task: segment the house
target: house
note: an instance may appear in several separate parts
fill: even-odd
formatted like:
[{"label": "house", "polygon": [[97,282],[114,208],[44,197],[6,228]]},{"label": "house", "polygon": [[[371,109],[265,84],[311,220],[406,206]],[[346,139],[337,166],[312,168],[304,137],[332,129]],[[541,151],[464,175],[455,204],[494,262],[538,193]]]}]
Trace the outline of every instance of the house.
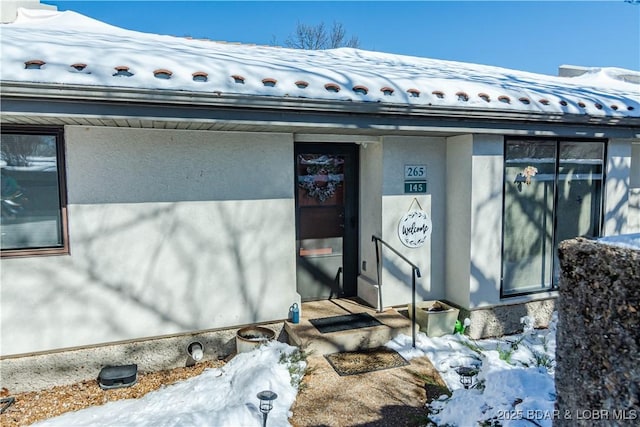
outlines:
[{"label": "house", "polygon": [[123,30],[69,11],[20,9],[16,21],[2,25],[1,91],[2,165],[1,355],[12,356],[285,319],[293,302],[356,296],[374,307],[402,306],[412,301],[412,269],[397,254],[371,240],[376,235],[421,269],[415,292],[418,300],[444,300],[462,309],[462,315],[471,319],[473,337],[517,330],[520,316],[531,315],[543,326],[553,310],[558,276],[557,244],[568,237],[613,235],[640,231],[640,72],[620,69],[564,67],[561,76],[547,76],[495,67],[348,49],[308,51],[197,40]]}]

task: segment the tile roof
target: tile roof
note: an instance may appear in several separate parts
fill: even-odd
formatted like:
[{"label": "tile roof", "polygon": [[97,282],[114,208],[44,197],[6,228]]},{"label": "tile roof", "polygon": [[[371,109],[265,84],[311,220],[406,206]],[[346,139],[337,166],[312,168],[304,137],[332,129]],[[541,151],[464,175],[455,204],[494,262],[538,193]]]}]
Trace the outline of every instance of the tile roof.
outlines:
[{"label": "tile roof", "polygon": [[16,23],[2,25],[1,81],[10,82],[98,86],[115,90],[119,88],[164,89],[222,94],[287,97],[358,102],[375,102],[432,107],[444,106],[472,110],[506,110],[602,116],[640,116],[640,84],[626,81],[621,75],[631,75],[640,81],[640,72],[610,68],[595,68],[578,77],[554,77],[481,65],[381,53],[347,48],[319,51],[308,51],[262,46],[229,44],[135,32],[111,26],[73,12],[38,11],[21,9]]}]

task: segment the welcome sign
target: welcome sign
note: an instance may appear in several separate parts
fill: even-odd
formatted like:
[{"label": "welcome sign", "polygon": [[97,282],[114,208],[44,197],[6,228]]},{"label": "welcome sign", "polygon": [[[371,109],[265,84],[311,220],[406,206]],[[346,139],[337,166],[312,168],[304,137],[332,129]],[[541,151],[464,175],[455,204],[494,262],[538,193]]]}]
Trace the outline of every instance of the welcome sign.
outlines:
[{"label": "welcome sign", "polygon": [[398,225],[398,233],[400,241],[406,246],[412,248],[417,248],[423,246],[431,234],[432,226],[432,221],[424,210],[410,210],[402,217]]}]

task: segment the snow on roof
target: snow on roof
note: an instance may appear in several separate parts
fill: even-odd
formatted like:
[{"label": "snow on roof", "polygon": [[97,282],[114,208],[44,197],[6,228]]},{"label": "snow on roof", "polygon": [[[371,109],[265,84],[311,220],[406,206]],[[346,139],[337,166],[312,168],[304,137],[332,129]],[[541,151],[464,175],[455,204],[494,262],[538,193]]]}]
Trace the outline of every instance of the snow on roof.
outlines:
[{"label": "snow on roof", "polygon": [[116,90],[120,88],[185,91],[203,93],[303,98],[334,101],[373,102],[421,106],[459,107],[464,109],[578,114],[619,117],[640,117],[640,85],[629,81],[629,76],[640,79],[640,72],[616,68],[593,68],[578,77],[555,77],[482,65],[406,56],[347,48],[313,51],[264,46],[233,44],[137,32],[115,27],[71,11],[62,12],[43,10],[19,9],[17,21],[0,26],[2,51],[0,78],[3,82],[85,85]]}]

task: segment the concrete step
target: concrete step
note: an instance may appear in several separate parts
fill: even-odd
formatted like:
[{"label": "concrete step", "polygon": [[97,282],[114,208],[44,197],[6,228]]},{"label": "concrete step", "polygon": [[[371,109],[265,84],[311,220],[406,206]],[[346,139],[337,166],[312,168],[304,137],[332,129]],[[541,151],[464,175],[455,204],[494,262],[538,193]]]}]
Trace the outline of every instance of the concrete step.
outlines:
[{"label": "concrete step", "polygon": [[[289,337],[289,343],[300,347],[313,354],[322,355],[345,351],[352,351],[382,346],[399,334],[411,335],[411,324],[409,319],[390,307],[379,313],[367,306],[362,304],[358,300],[348,299],[331,300],[302,303],[300,322],[296,324],[289,322],[285,322],[285,329]],[[336,332],[322,333],[310,323],[310,319],[338,316],[363,312],[367,312],[382,323],[382,325]]]}]

